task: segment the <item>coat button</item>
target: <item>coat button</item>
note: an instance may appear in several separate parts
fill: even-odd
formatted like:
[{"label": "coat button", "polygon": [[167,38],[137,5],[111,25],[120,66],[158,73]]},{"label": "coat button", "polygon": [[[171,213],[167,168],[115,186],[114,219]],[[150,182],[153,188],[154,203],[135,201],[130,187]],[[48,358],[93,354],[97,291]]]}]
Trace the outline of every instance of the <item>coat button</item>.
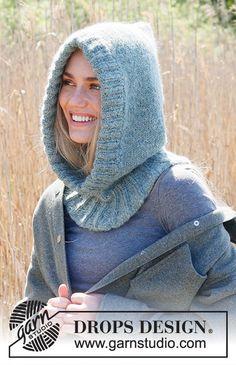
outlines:
[{"label": "coat button", "polygon": [[58,235],[56,241],[58,243],[62,242],[61,241],[61,235]]},{"label": "coat button", "polygon": [[195,220],[194,222],[194,226],[199,226],[199,224],[200,224],[198,220]]}]

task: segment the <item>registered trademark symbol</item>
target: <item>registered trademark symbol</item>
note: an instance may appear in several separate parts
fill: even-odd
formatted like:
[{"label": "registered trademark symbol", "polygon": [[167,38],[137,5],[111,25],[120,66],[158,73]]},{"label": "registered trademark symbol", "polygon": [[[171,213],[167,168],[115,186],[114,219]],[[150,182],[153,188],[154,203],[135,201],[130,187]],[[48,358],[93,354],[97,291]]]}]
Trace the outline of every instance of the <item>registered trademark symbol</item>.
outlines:
[{"label": "registered trademark symbol", "polygon": [[213,333],[213,330],[211,329],[208,330],[209,333]]}]

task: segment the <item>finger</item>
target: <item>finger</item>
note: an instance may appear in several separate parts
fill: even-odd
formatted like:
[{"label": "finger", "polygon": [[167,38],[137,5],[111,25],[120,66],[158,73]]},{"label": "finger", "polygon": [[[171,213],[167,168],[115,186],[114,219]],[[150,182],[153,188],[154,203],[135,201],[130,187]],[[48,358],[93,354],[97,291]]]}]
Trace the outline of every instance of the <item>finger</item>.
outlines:
[{"label": "finger", "polygon": [[67,284],[61,284],[58,289],[58,293],[59,297],[64,297],[68,299],[69,299],[69,291],[67,286],[65,285]]},{"label": "finger", "polygon": [[58,307],[62,309],[66,309],[67,305],[71,303],[72,302],[68,299],[64,297],[54,297],[49,299],[47,304],[53,306]]},{"label": "finger", "polygon": [[87,296],[86,294],[82,293],[76,293],[72,294],[71,298],[71,302],[75,304],[82,304],[86,298]]}]

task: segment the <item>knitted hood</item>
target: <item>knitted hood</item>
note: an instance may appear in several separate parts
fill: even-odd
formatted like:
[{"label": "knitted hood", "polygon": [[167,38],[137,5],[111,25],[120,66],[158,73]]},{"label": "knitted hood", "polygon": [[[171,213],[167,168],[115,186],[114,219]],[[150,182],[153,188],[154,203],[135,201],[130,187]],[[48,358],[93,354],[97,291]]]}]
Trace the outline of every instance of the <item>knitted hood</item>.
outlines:
[{"label": "knitted hood", "polygon": [[[150,192],[156,180],[164,170],[173,164],[185,162],[189,160],[170,153],[165,150],[166,136],[163,114],[163,95],[162,86],[155,42],[151,27],[146,23],[141,22],[132,24],[120,23],[99,23],[85,28],[70,35],[62,45],[55,56],[51,67],[45,96],[43,102],[41,122],[41,130],[46,153],[53,170],[66,186],[64,193],[64,203],[72,219],[80,226],[95,231],[104,231],[119,227],[137,212]],[[58,95],[63,71],[69,57],[77,48],[81,49],[96,73],[101,86],[101,127],[98,138],[94,164],[90,175],[86,177],[81,170],[71,167],[61,155],[57,152],[54,133],[54,127]]]}]

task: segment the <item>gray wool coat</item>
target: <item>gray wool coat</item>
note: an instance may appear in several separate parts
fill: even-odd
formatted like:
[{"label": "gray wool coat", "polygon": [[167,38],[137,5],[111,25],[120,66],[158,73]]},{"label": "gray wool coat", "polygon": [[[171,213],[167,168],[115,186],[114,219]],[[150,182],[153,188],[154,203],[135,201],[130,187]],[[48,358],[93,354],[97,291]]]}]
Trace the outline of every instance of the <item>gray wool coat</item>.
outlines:
[{"label": "gray wool coat", "polygon": [[[142,251],[126,260],[119,265],[88,290],[87,293],[105,293],[99,310],[147,310],[154,309],[158,311],[167,310],[226,310],[230,311],[236,309],[236,246],[230,242],[230,237],[223,224],[236,216],[235,212],[230,207],[221,207],[203,216],[199,217],[177,228]],[[71,290],[69,281],[65,250],[64,231],[63,198],[64,183],[58,179],[46,189],[40,199],[33,215],[34,244],[30,266],[28,271],[25,292],[26,299],[47,302],[49,298],[57,296],[58,286],[64,282]]]}]

